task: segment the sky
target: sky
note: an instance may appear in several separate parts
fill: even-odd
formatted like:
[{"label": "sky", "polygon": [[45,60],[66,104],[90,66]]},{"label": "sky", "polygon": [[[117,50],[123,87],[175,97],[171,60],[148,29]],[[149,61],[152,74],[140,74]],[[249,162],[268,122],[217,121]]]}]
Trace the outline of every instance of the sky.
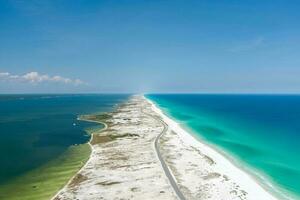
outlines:
[{"label": "sky", "polygon": [[0,93],[300,93],[300,1],[296,0],[165,0],[157,1],[125,0],[0,0]]}]

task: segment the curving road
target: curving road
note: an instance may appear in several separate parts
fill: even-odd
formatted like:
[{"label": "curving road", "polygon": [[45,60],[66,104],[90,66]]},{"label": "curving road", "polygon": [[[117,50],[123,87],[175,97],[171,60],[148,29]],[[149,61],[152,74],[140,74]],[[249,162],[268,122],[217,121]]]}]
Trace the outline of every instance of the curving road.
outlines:
[{"label": "curving road", "polygon": [[186,200],[186,199],[180,190],[176,182],[167,165],[161,155],[159,147],[159,140],[164,133],[168,130],[168,125],[160,118],[156,116],[154,116],[143,111],[143,109],[141,109],[141,112],[146,115],[154,119],[159,121],[163,126],[164,128],[162,132],[156,137],[154,144],[157,155],[164,171],[168,179],[176,194],[180,200]]}]

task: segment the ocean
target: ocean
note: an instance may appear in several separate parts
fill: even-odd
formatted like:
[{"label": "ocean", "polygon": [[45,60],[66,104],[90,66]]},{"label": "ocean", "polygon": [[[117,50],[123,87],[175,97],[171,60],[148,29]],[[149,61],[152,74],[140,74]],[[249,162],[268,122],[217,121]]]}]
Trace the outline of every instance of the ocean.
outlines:
[{"label": "ocean", "polygon": [[188,94],[152,94],[146,96],[151,100],[155,102],[164,112],[187,129],[197,138],[212,146],[222,152],[240,167],[247,171],[264,184],[267,189],[283,198],[288,196],[294,199],[300,199],[300,96],[294,95],[222,95]]},{"label": "ocean", "polygon": [[42,95],[0,95],[0,199],[34,199],[49,199],[83,164],[88,158],[90,149],[87,143],[91,137],[86,130],[89,129],[99,129],[104,125],[77,120],[78,115],[87,114],[91,114],[112,111],[116,105],[126,100],[129,95],[48,95],[44,94]]}]

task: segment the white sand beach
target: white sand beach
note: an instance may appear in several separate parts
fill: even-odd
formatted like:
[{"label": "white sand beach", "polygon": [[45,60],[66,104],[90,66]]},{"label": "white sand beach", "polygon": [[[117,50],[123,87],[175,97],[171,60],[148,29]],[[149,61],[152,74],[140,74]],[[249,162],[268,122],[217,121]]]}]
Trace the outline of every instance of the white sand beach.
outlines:
[{"label": "white sand beach", "polygon": [[245,172],[237,167],[225,157],[211,147],[201,142],[185,130],[177,123],[162,112],[154,103],[149,100],[147,100],[152,106],[153,111],[157,113],[169,127],[169,131],[162,137],[161,144],[165,159],[175,175],[176,179],[187,197],[187,199],[236,199],[271,200],[277,199],[264,189],[255,179]]},{"label": "white sand beach", "polygon": [[107,124],[107,129],[93,134],[93,138],[90,143],[92,147],[92,153],[88,162],[68,184],[55,196],[54,200],[71,199],[145,199],[160,199],[164,200],[173,199],[230,200],[240,199],[245,200],[271,200],[275,198],[262,187],[249,175],[237,167],[222,155],[212,148],[196,139],[168,117],[150,101],[141,96],[134,96],[126,103],[119,107],[116,111],[106,114],[101,121]]}]

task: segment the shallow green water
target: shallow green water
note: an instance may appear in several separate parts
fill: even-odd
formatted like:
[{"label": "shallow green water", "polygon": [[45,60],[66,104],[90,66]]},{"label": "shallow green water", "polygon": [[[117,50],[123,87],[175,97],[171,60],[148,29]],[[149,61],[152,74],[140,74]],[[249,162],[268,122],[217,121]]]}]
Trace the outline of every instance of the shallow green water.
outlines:
[{"label": "shallow green water", "polygon": [[0,199],[48,199],[71,178],[78,169],[85,163],[88,158],[90,153],[90,149],[87,143],[90,137],[85,130],[89,130],[102,128],[104,125],[83,121],[77,121],[77,115],[99,113],[113,110],[115,105],[124,101],[128,98],[128,95],[0,95]]}]

